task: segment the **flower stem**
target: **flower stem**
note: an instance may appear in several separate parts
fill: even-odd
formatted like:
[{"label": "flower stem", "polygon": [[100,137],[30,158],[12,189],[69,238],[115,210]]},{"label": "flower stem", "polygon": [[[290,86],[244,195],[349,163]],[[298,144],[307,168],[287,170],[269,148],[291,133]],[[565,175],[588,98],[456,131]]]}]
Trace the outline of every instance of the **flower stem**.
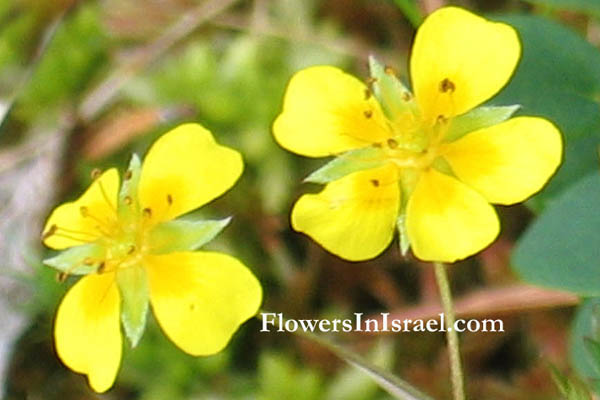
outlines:
[{"label": "flower stem", "polygon": [[454,329],[455,321],[455,316],[452,297],[447,275],[446,267],[443,263],[435,262],[434,265],[436,279],[440,293],[443,309],[446,319],[446,335],[448,346],[451,372],[451,376],[453,395],[453,400],[465,400],[464,383],[464,379],[461,364],[459,345],[459,341],[457,333]]}]

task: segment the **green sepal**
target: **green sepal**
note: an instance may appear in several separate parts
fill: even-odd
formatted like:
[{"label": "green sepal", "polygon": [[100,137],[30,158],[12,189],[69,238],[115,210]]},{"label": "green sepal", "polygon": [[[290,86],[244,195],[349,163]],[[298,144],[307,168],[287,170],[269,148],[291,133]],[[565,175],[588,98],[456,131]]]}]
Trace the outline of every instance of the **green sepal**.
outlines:
[{"label": "green sepal", "polygon": [[341,178],[352,173],[368,169],[376,168],[383,165],[385,161],[381,154],[381,149],[374,147],[366,147],[359,149],[349,151],[337,157],[322,167],[310,174],[304,181],[305,182],[324,184]]},{"label": "green sepal", "polygon": [[403,257],[407,255],[410,248],[410,242],[407,231],[406,226],[406,212],[402,212],[397,219],[397,227],[399,235],[399,245],[401,253]]},{"label": "green sepal", "polygon": [[123,182],[119,193],[118,206],[119,217],[122,219],[136,218],[139,212],[138,186],[141,173],[141,162],[137,154],[133,154],[131,158],[129,166],[123,177]]},{"label": "green sepal", "polygon": [[370,74],[373,79],[372,88],[374,95],[379,102],[388,118],[394,120],[398,115],[412,110],[415,104],[413,96],[403,83],[392,73],[381,64],[371,55],[369,59]]},{"label": "green sepal", "polygon": [[144,332],[146,324],[146,318],[148,310],[149,298],[149,290],[147,277],[145,269],[140,265],[136,265],[129,267],[120,269],[117,273],[116,278],[121,297],[121,319],[125,333],[132,347],[137,345]]},{"label": "green sepal", "polygon": [[450,126],[446,135],[444,141],[451,142],[456,140],[471,132],[498,124],[510,118],[514,113],[520,109],[521,105],[514,105],[510,106],[488,107],[482,107],[476,108],[466,113],[456,117],[450,121]]},{"label": "green sepal", "polygon": [[85,275],[96,272],[96,271],[105,258],[105,251],[103,247],[94,243],[90,243],[82,245],[76,246],[60,252],[57,256],[43,260],[43,263],[56,269],[61,272],[72,275]]},{"label": "green sepal", "polygon": [[200,247],[210,241],[227,226],[231,219],[231,217],[219,220],[202,220],[198,221],[182,220],[176,220],[160,223],[149,232],[148,243],[153,254],[163,254],[180,251],[191,251]]}]

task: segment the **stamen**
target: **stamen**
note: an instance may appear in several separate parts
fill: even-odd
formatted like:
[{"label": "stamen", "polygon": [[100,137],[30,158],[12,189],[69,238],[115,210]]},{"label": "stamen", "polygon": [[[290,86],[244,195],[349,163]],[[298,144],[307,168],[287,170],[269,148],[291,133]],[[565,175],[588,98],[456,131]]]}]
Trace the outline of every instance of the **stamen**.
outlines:
[{"label": "stamen", "polygon": [[99,179],[97,182],[99,186],[101,193],[105,201],[113,211],[117,214],[117,210],[116,208],[110,200],[106,193],[106,192],[102,183]]},{"label": "stamen", "polygon": [[456,88],[454,83],[450,80],[447,77],[440,82],[439,88],[440,92],[445,93],[450,92],[454,92]]},{"label": "stamen", "polygon": [[105,272],[106,270],[106,265],[105,261],[101,261],[98,267],[97,268],[96,272],[99,274],[101,274]]},{"label": "stamen", "polygon": [[136,250],[136,246],[134,245],[130,245],[127,253],[129,255],[133,254]]},{"label": "stamen", "polygon": [[144,208],[142,211],[144,217],[149,218],[153,217],[152,216],[152,210],[149,208]]},{"label": "stamen", "polygon": [[167,202],[170,207],[173,203],[173,199],[171,195],[172,194],[167,194]]},{"label": "stamen", "polygon": [[128,205],[128,206],[132,204],[132,198],[130,196],[126,196],[123,201],[124,201],[125,204]]},{"label": "stamen", "polygon": [[448,118],[447,118],[443,115],[438,115],[436,121],[438,122],[436,123],[445,124],[447,121],[448,123]]},{"label": "stamen", "polygon": [[412,98],[412,94],[409,92],[403,92],[402,95],[402,99],[406,102],[410,101]]},{"label": "stamen", "polygon": [[53,224],[46,232],[42,234],[42,240],[46,240],[47,239],[56,233],[57,229],[57,226]]},{"label": "stamen", "polygon": [[365,110],[363,113],[365,117],[365,118],[369,119],[371,118],[373,114],[372,110]]},{"label": "stamen", "polygon": [[54,236],[63,238],[79,242],[84,243],[88,243],[92,240],[90,239],[84,239],[75,237],[67,234],[61,233],[55,233]]},{"label": "stamen", "polygon": [[91,172],[91,178],[94,180],[98,179],[102,174],[102,171],[98,168],[94,168]]},{"label": "stamen", "polygon": [[366,80],[367,85],[372,85],[377,82],[377,78],[373,77],[368,77]]},{"label": "stamen", "polygon": [[83,264],[87,266],[90,266],[94,264],[94,260],[90,257],[86,257],[83,261]]},{"label": "stamen", "polygon": [[94,239],[98,236],[92,233],[83,231],[75,230],[70,229],[61,227],[56,227],[56,230],[59,231],[65,232],[70,234],[74,234],[88,236]]},{"label": "stamen", "polygon": [[63,283],[68,277],[68,273],[64,272],[58,272],[56,275],[56,279],[58,283]]},{"label": "stamen", "polygon": [[372,95],[372,91],[368,88],[367,87],[364,91],[364,98],[365,100],[369,100],[370,99]]},{"label": "stamen", "polygon": [[131,179],[132,177],[133,172],[131,170],[127,170],[124,175],[124,180],[126,180],[126,181]]},{"label": "stamen", "polygon": [[396,76],[396,73],[394,69],[390,66],[385,66],[384,68],[384,72],[389,75],[394,76]]},{"label": "stamen", "polygon": [[398,147],[398,143],[395,139],[389,138],[387,141],[387,145],[392,149],[394,149]]},{"label": "stamen", "polygon": [[375,179],[371,179],[370,181],[374,187],[379,187],[380,183],[379,180]]},{"label": "stamen", "polygon": [[376,148],[381,148],[382,146],[382,144],[378,142],[374,143],[371,145]]},{"label": "stamen", "polygon": [[[83,218],[89,218],[97,222],[99,225],[95,226],[95,230],[96,229],[104,236],[110,237],[112,235],[109,233],[111,230],[111,228],[108,222],[101,219],[91,214],[90,215],[89,209],[85,206],[80,206],[80,212]],[[103,230],[103,228],[109,230],[107,231]]]}]

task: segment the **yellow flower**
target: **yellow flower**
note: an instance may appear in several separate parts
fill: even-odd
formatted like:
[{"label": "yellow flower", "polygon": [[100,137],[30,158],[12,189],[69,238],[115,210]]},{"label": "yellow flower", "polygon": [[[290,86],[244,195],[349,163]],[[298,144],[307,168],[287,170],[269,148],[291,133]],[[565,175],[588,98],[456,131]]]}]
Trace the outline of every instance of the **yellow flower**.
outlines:
[{"label": "yellow flower", "polygon": [[489,245],[499,233],[499,221],[491,203],[507,205],[522,201],[541,189],[560,163],[562,155],[561,134],[551,122],[540,118],[524,117],[507,118],[519,107],[477,107],[497,93],[509,80],[520,58],[520,42],[514,29],[506,24],[491,22],[457,7],[445,7],[431,14],[418,29],[411,54],[410,69],[414,94],[410,93],[392,73],[372,60],[372,90],[353,77],[334,67],[317,65],[298,72],[290,81],[284,99],[283,110],[274,123],[274,135],[279,144],[290,151],[309,157],[339,156],[306,180],[327,184],[322,192],[302,196],[292,209],[291,222],[294,229],[307,234],[329,251],[345,259],[356,261],[375,257],[389,245],[398,227],[404,247],[409,243],[419,259],[451,262],[472,255]]},{"label": "yellow flower", "polygon": [[209,355],[221,351],[241,324],[256,313],[262,298],[262,289],[254,275],[238,260],[225,254],[194,250],[215,236],[230,220],[202,221],[176,218],[209,202],[229,189],[241,175],[243,163],[240,153],[216,143],[210,132],[196,124],[185,124],[165,134],[154,143],[141,166],[139,159],[134,156],[121,184],[115,168],[98,175],[90,188],[75,201],[63,204],[52,212],[45,226],[43,240],[45,245],[64,252],[44,262],[67,274],[85,275],[67,292],[57,311],[54,330],[55,345],[58,356],[72,370],[87,375],[90,386],[97,392],[103,392],[112,386],[119,368],[122,349],[121,320],[126,334],[134,346],[143,332],[149,303],[162,330],[182,350],[193,355]]}]

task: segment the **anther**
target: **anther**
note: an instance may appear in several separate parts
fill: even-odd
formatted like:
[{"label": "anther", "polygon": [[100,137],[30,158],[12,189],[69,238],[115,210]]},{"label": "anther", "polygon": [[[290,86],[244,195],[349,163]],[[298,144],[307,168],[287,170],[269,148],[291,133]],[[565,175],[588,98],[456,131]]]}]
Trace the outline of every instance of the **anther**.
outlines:
[{"label": "anther", "polygon": [[369,100],[371,98],[372,94],[371,90],[368,88],[367,87],[364,91],[364,98],[365,100]]},{"label": "anther", "polygon": [[131,179],[132,178],[132,174],[133,174],[131,170],[127,170],[124,175],[124,180],[126,180],[126,181]]},{"label": "anther", "polygon": [[87,257],[83,260],[83,264],[87,266],[89,266],[93,265],[94,261],[91,257]]},{"label": "anther", "polygon": [[410,101],[412,98],[412,96],[410,92],[403,92],[402,95],[402,99],[406,102]]},{"label": "anther", "polygon": [[449,120],[443,115],[438,115],[436,120],[438,124],[439,123],[442,124],[447,122]]},{"label": "anther", "polygon": [[394,149],[398,147],[398,142],[395,140],[391,138],[387,140],[387,144],[389,148]]},{"label": "anther", "polygon": [[152,216],[152,210],[149,208],[144,208],[142,211],[144,217],[151,218]]},{"label": "anther", "polygon": [[377,142],[375,143],[374,143],[371,145],[375,148],[381,148],[382,146],[382,144]]},{"label": "anther", "polygon": [[50,237],[55,234],[58,228],[57,225],[54,224],[50,226],[50,228],[46,232],[42,234],[42,240],[44,240]]},{"label": "anther", "polygon": [[130,245],[127,253],[129,255],[133,254],[136,250],[136,246],[134,245]]},{"label": "anther", "polygon": [[440,92],[445,93],[450,92],[454,92],[456,88],[455,85],[452,81],[447,78],[444,78],[440,83],[439,88]]},{"label": "anther", "polygon": [[86,217],[89,216],[89,211],[87,207],[85,206],[81,206],[80,209],[80,215],[81,213],[82,217]]},{"label": "anther", "polygon": [[58,272],[56,276],[56,278],[57,282],[62,283],[67,279],[68,275],[66,272]]},{"label": "anther", "polygon": [[106,264],[103,260],[98,266],[96,272],[99,274],[101,274],[105,272],[106,268]]},{"label": "anther", "polygon": [[123,200],[126,205],[128,205],[128,206],[132,204],[132,198],[129,196],[125,196]]},{"label": "anther", "polygon": [[379,187],[380,183],[379,180],[375,179],[371,179],[370,181],[373,186],[375,187]]},{"label": "anther", "polygon": [[377,82],[377,78],[373,77],[369,77],[366,79],[366,83],[369,85],[371,85]]},{"label": "anther", "polygon": [[96,168],[94,168],[91,172],[91,178],[95,180],[101,176],[102,172],[100,169]]},{"label": "anther", "polygon": [[171,194],[167,194],[167,202],[169,206],[173,204],[173,198]]},{"label": "anther", "polygon": [[370,119],[373,115],[373,114],[372,110],[366,110],[362,113],[364,114],[365,118]]},{"label": "anther", "polygon": [[389,75],[394,76],[396,76],[396,73],[394,69],[390,66],[385,66],[384,68],[384,72]]}]

